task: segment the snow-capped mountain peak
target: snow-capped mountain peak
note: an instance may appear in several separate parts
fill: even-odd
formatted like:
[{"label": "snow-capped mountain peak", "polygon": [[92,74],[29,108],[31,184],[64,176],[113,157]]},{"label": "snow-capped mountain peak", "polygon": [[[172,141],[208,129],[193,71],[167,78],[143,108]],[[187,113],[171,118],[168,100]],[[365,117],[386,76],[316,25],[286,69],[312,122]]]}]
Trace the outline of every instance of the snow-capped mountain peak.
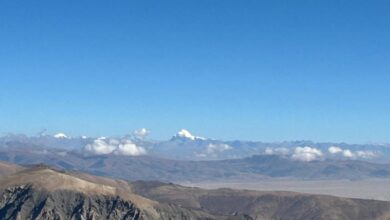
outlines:
[{"label": "snow-capped mountain peak", "polygon": [[205,140],[205,138],[192,135],[189,131],[185,129],[181,129],[174,137],[174,139],[180,139],[193,140],[191,141],[198,140]]},{"label": "snow-capped mountain peak", "polygon": [[58,133],[53,136],[54,138],[63,139],[68,138],[68,136],[66,134],[62,133]]}]

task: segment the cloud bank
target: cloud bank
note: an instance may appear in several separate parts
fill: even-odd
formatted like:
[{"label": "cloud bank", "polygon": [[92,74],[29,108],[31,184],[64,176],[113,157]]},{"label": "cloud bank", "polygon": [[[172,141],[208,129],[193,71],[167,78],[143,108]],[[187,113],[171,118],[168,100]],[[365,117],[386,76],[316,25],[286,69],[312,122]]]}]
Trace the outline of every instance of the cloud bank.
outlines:
[{"label": "cloud bank", "polygon": [[364,150],[353,151],[349,149],[344,149],[340,147],[334,146],[330,146],[327,150],[327,152],[322,153],[321,149],[316,148],[314,147],[306,146],[304,147],[298,147],[294,148],[292,152],[287,148],[273,148],[267,147],[264,151],[264,155],[275,155],[288,156],[292,159],[295,160],[308,162],[321,159],[328,158],[334,158],[355,159],[371,159],[377,157],[378,153],[376,152]]},{"label": "cloud bank", "polygon": [[328,148],[328,152],[332,155],[337,156],[341,156],[345,158],[352,159],[360,159],[358,158],[365,159],[370,159],[376,157],[377,155],[375,152],[371,151],[365,151],[361,150],[357,151],[353,151],[349,149],[343,149],[339,147],[333,146],[332,146]]},{"label": "cloud bank", "polygon": [[291,158],[295,160],[303,161],[308,162],[321,158],[323,154],[319,149],[306,146],[307,147],[296,147],[293,154],[292,154]]},{"label": "cloud bank", "polygon": [[341,148],[334,146],[332,146],[328,148],[328,152],[332,154],[334,154],[341,153],[343,150]]},{"label": "cloud bank", "polygon": [[278,148],[273,148],[267,147],[264,152],[267,155],[286,155],[290,154],[290,150],[287,148],[282,148],[284,147]]},{"label": "cloud bank", "polygon": [[221,153],[225,151],[233,149],[232,148],[232,147],[226,144],[209,144],[206,149],[206,153],[209,154]]},{"label": "cloud bank", "polygon": [[84,148],[85,151],[89,153],[100,155],[111,154],[121,155],[134,156],[138,156],[146,154],[148,152],[142,147],[138,146],[131,141],[129,140],[123,140],[109,139],[101,137],[96,139],[91,143],[86,145]]},{"label": "cloud bank", "polygon": [[216,157],[221,153],[228,151],[233,149],[233,147],[227,144],[217,143],[209,143],[200,153],[194,152],[194,153],[196,157],[206,158],[211,157],[215,158]]},{"label": "cloud bank", "polygon": [[138,156],[146,154],[146,150],[143,148],[135,145],[135,144],[128,140],[125,141],[118,145],[117,149],[113,152],[116,154],[123,155],[135,156]]}]

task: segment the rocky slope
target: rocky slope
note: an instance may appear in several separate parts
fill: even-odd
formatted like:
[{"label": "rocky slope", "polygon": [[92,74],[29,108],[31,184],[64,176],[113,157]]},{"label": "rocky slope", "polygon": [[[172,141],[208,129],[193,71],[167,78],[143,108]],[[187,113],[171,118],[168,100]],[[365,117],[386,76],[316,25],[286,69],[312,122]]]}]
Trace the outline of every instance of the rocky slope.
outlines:
[{"label": "rocky slope", "polygon": [[201,219],[211,217],[211,215],[197,211],[188,210],[175,205],[163,204],[145,198],[132,193],[130,188],[125,181],[115,180],[92,176],[80,173],[72,173],[55,170],[44,166],[36,166],[10,175],[1,179],[0,184],[0,219],[100,219]]},{"label": "rocky slope", "polygon": [[8,176],[13,173],[15,173],[24,169],[23,167],[13,164],[8,163],[6,162],[0,161],[0,178]]},{"label": "rocky slope", "polygon": [[[214,190],[207,190],[157,182],[143,181],[128,183],[124,181],[94,176],[82,173],[60,171],[41,165],[28,168],[23,168],[0,178],[0,219],[67,219],[71,220],[86,219],[145,219],[150,220],[159,219],[176,220],[189,219],[230,219],[234,220],[243,219],[324,219],[337,220],[342,219],[367,220],[374,219],[381,220],[390,219],[390,202],[352,199],[287,192],[260,192],[256,191],[224,189]],[[0,172],[3,168],[9,170],[10,166],[0,167]]]}]

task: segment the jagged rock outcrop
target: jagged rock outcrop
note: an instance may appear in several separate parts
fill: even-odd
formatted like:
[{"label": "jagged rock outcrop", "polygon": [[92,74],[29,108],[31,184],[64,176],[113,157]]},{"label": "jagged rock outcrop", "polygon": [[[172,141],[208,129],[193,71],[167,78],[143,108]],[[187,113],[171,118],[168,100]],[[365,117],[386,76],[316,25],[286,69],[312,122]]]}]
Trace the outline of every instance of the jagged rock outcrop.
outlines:
[{"label": "jagged rock outcrop", "polygon": [[4,190],[1,195],[0,208],[0,219],[40,219],[45,220],[68,219],[72,220],[91,219],[114,219],[133,220],[140,219],[140,210],[134,206],[135,205],[118,197],[99,195],[88,196],[82,193],[65,190],[50,192],[40,190],[36,190],[30,185],[23,185],[21,186],[11,187]]}]

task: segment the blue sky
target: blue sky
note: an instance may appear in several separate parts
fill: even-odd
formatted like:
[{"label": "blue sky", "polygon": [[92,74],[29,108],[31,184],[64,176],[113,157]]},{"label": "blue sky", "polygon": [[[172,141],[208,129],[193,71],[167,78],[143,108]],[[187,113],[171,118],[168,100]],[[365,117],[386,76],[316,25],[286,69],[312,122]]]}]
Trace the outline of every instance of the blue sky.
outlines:
[{"label": "blue sky", "polygon": [[166,139],[183,127],[198,135],[222,139],[236,139],[274,141],[308,139],[318,141],[375,142],[390,142],[390,1],[348,1],[336,0],[319,1],[201,0],[169,1],[132,0],[104,1],[97,0],[35,1],[3,0],[0,5],[0,132],[26,133],[32,135],[45,128],[54,133],[60,131],[73,135],[122,135],[142,126],[151,129],[151,138]]}]

